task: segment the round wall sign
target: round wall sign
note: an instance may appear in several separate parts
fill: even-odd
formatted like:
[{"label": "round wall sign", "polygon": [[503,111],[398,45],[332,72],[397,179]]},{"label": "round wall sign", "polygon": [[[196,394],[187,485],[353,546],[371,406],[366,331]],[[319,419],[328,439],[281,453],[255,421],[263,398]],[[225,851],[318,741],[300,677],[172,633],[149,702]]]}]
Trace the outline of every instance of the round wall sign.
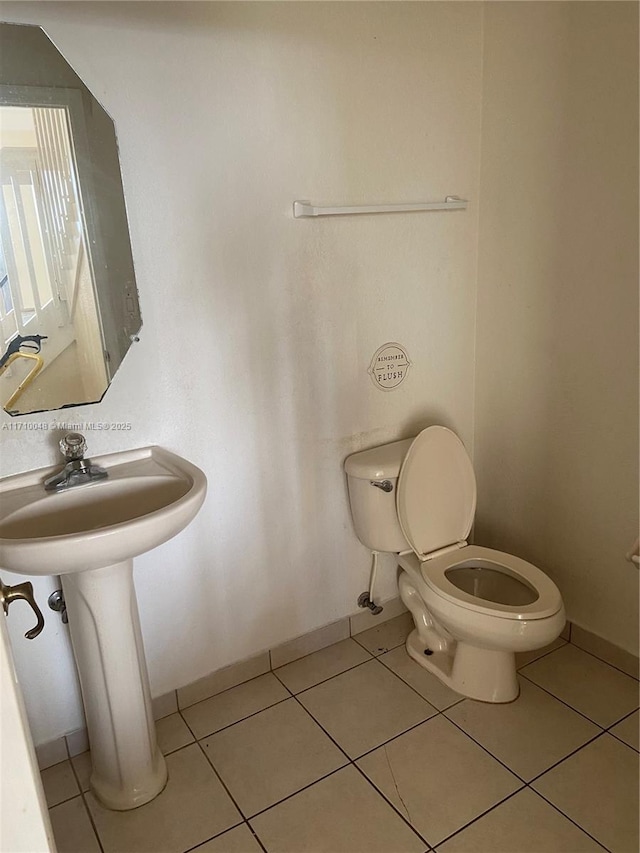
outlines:
[{"label": "round wall sign", "polygon": [[406,351],[402,345],[394,342],[384,343],[375,353],[368,370],[374,384],[382,390],[389,391],[399,386],[405,379],[411,364]]}]

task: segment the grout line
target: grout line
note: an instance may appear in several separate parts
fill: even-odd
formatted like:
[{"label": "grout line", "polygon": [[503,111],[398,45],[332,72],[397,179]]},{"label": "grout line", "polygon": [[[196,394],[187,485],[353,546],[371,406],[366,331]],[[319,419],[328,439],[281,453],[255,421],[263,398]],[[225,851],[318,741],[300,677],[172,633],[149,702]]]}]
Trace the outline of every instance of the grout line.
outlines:
[{"label": "grout line", "polygon": [[545,796],[531,787],[532,792],[542,798],[546,803],[552,807],[583,832],[600,846],[604,850],[608,853],[614,853],[594,836],[579,824],[555,804]]},{"label": "grout line", "polygon": [[[216,769],[211,759],[199,740],[198,745],[229,795],[246,822],[269,810],[322,780],[332,775],[347,766],[352,761],[333,739],[317,722],[302,704],[297,700],[297,696],[293,696],[288,697],[294,699],[303,710],[322,730],[343,754],[347,760],[347,764],[344,764],[332,771],[319,778],[254,814],[250,816],[246,816],[239,804],[232,795],[221,775]],[[281,701],[289,701],[287,699]]]},{"label": "grout line", "polygon": [[[257,715],[269,710],[269,708],[274,708],[278,705],[282,705],[283,702],[287,702],[293,697],[289,696],[285,696],[285,698],[272,703],[271,705],[266,705],[258,711],[254,711],[246,716],[233,721],[233,723],[228,723],[227,725],[206,734],[199,737],[198,738],[185,719],[183,718],[187,727],[193,736],[194,741],[204,740],[209,737],[219,734],[236,725],[257,716]],[[179,746],[178,749],[183,749],[184,747]],[[184,746],[191,746],[188,743]],[[173,752],[178,752],[174,748]]]},{"label": "grout line", "polygon": [[634,714],[638,712],[639,708],[635,708],[613,723],[606,729],[608,731],[630,717]]},{"label": "grout line", "polygon": [[[69,759],[69,761],[73,775],[75,779],[81,794],[83,794],[82,787],[78,772],[77,772],[72,759]],[[85,753],[80,753],[81,755]],[[76,757],[78,756],[73,756]]]},{"label": "grout line", "polygon": [[[283,802],[295,796],[299,793],[309,788],[349,766],[353,766],[364,778],[366,782],[374,787],[375,790],[378,790],[362,771],[355,763],[356,759],[351,758],[334,738],[299,700],[297,694],[292,694],[291,698],[293,698],[302,709],[321,730],[343,755],[346,759],[347,763],[303,787],[277,802],[272,804],[264,809],[246,819],[249,821],[271,809]],[[387,798],[382,795],[385,800],[418,837],[427,844],[427,849],[432,848],[429,844],[406,819],[397,809],[394,805],[387,800]],[[400,735],[394,737],[385,742],[388,743]],[[416,725],[423,725],[424,720]],[[371,661],[366,661],[362,663],[368,663]],[[358,755],[358,758],[363,757]],[[417,726],[411,727],[416,728]],[[399,733],[404,734],[405,732]],[[383,746],[384,744],[378,745]]]},{"label": "grout line", "polygon": [[527,784],[513,792],[493,806],[483,812],[475,818],[438,843],[439,845],[449,841],[450,839],[459,834],[484,817],[491,812],[498,808],[518,794],[526,790],[530,790],[534,795],[538,796],[557,811],[598,844],[602,849],[612,853],[606,847],[574,820],[559,809],[556,805]]},{"label": "grout line", "polygon": [[97,827],[90,809],[87,804],[85,794],[90,792],[83,792],[81,795],[85,811],[87,814],[100,849],[101,853],[104,853],[104,848]]},{"label": "grout line", "polygon": [[273,674],[277,679],[279,682],[289,693],[290,694],[288,698],[295,698],[296,693],[295,695],[291,690],[282,680],[275,670],[274,669]]},{"label": "grout line", "polygon": [[[287,701],[291,698],[291,696],[287,696],[260,709],[244,716],[215,730],[197,737],[195,733],[184,716],[181,714],[183,720],[196,741],[210,737],[219,733],[241,722],[257,715],[270,708],[274,707]],[[182,746],[177,749],[183,748]]]},{"label": "grout line", "polygon": [[375,658],[372,655],[369,660],[361,661],[339,672],[321,679],[321,680],[307,687],[305,687],[295,693],[291,690],[278,674],[278,670],[274,670],[273,673],[283,685],[290,692],[292,696],[303,693],[328,681],[354,669],[366,663],[368,663]]},{"label": "grout line", "polygon": [[[271,672],[275,673],[276,671],[292,665],[312,656],[345,642],[346,640],[355,639],[349,636],[328,645],[320,648],[280,665],[274,669],[272,667]],[[373,656],[371,652],[359,643],[357,644],[366,650],[371,656]]]},{"label": "grout line", "polygon": [[[268,670],[231,686],[221,691],[219,691],[182,707],[177,707],[177,712],[181,712],[201,703],[222,695],[267,675],[272,674],[273,670]],[[159,721],[153,721],[157,723]]]},{"label": "grout line", "polygon": [[614,738],[620,743],[633,751],[637,755],[640,751],[640,750],[625,741],[617,735],[611,731],[607,731],[603,734],[609,734]]},{"label": "grout line", "polygon": [[226,833],[245,825],[254,836],[263,851],[267,852],[257,836],[249,825],[246,819],[245,819],[239,823],[201,841],[196,845],[182,852],[185,853],[196,853],[204,845],[215,839],[219,838]]},{"label": "grout line", "polygon": [[47,805],[47,810],[50,811],[58,807],[59,806],[69,802],[74,799],[76,799],[78,796],[82,796],[83,792],[81,791],[78,793],[74,794],[70,797],[66,797],[62,800],[51,805]]},{"label": "grout line", "polygon": [[248,828],[264,853],[268,853],[266,846],[262,842],[258,834],[247,820],[246,824]]},{"label": "grout line", "polygon": [[546,774],[568,759],[572,757],[584,748],[603,736],[607,733],[603,730],[590,738],[581,745],[567,754],[544,770],[533,777],[526,783],[530,786]]},{"label": "grout line", "polygon": [[475,823],[511,799],[518,794],[523,792],[528,787],[526,783],[506,796],[465,824],[438,842],[438,846],[448,841],[455,836],[461,833]]},{"label": "grout line", "polygon": [[640,682],[640,679],[634,676],[612,663],[591,651],[586,649],[574,642],[570,644],[577,649],[589,655],[604,664],[619,672],[637,683]]},{"label": "grout line", "polygon": [[443,711],[441,715],[453,725],[462,733],[478,746],[505,769],[519,780],[524,786],[528,782],[523,778],[503,761],[495,755],[486,747],[465,730],[455,721],[450,719]]},{"label": "grout line", "polygon": [[339,750],[344,756],[348,762],[353,763],[354,760],[346,751],[313,715],[303,704],[298,698],[298,696],[292,696],[302,709],[310,718],[323,732]]},{"label": "grout line", "polygon": [[302,792],[329,778],[349,766],[349,762],[327,773],[310,783],[305,785],[297,790],[253,814],[245,820],[249,823],[252,820],[262,815],[285,802],[291,799]]},{"label": "grout line", "polygon": [[300,696],[315,689],[318,686],[326,683],[360,667],[370,665],[373,661],[377,661],[378,658],[372,657],[367,660],[361,662],[348,669],[327,678],[317,684],[312,685],[292,695],[296,697]]},{"label": "grout line", "polygon": [[406,642],[406,638],[399,643],[395,645],[391,646],[386,646],[381,649],[381,647],[377,647],[379,650],[377,654],[370,649],[362,643],[355,638],[361,635],[355,635],[357,636],[351,637],[358,645],[366,651],[375,659],[377,659],[383,655],[401,646]]},{"label": "grout line", "polygon": [[[384,654],[377,658],[376,658],[385,668],[391,672],[425,701],[433,707],[438,713],[443,713],[443,712],[465,700],[467,697],[460,694],[458,699],[443,708],[439,708],[433,704],[433,702],[428,699],[391,667],[381,659],[384,655]],[[425,668],[424,672],[428,672]]]},{"label": "grout line", "polygon": [[246,821],[246,817],[243,811],[229,789],[221,775],[215,767],[210,757],[207,752],[199,741],[195,742],[209,765],[233,803],[241,817],[240,821],[232,826],[228,827],[226,831],[233,828],[241,823]]},{"label": "grout line", "polygon": [[440,712],[437,712],[430,716],[389,738],[383,742],[371,748],[351,759],[354,763],[368,756],[372,753],[379,749],[383,749],[395,740],[413,731],[423,725],[433,720],[438,716],[440,716]]},{"label": "grout line", "polygon": [[[462,697],[459,701],[441,711],[430,703],[409,684],[396,673],[388,667],[386,667],[377,657],[372,659],[377,661],[396,677],[406,686],[413,690],[421,699],[435,711],[432,715],[420,721],[414,725],[396,734],[392,737],[368,750],[355,758],[351,758],[307,708],[300,702],[302,706],[316,723],[325,733],[348,758],[352,764],[378,749],[384,747],[392,741],[428,722],[438,716],[444,716],[448,721],[454,725],[467,737],[479,746],[495,760],[499,762],[503,767],[525,785],[526,781],[494,755],[485,747],[466,732],[452,720],[445,716],[444,711],[448,710],[462,701],[467,697]],[[307,691],[301,691],[301,693],[293,697],[297,699],[299,695]],[[363,663],[370,663],[370,661],[366,661]],[[310,690],[314,688],[307,688]]]},{"label": "grout line", "polygon": [[[418,830],[387,797],[364,772],[355,762],[352,762],[353,765],[363,778],[385,801],[420,840],[427,844],[427,849],[431,850],[432,846],[422,834]],[[404,802],[398,792],[401,802]]]},{"label": "grout line", "polygon": [[177,713],[178,713],[189,731],[194,739],[194,742],[197,742],[197,739],[195,735],[188,722],[180,710],[179,709]]},{"label": "grout line", "polygon": [[530,665],[537,662],[550,655],[560,650],[565,646],[570,643],[562,638],[563,640],[563,644],[553,649],[550,649],[536,657],[519,666],[516,666],[516,671],[519,673],[525,668]]},{"label": "grout line", "polygon": [[594,725],[595,725],[603,731],[605,730],[605,727],[595,721],[584,713],[553,693],[548,689],[534,681],[523,673],[519,673],[519,675],[527,680],[531,684],[537,687],[550,696]]}]

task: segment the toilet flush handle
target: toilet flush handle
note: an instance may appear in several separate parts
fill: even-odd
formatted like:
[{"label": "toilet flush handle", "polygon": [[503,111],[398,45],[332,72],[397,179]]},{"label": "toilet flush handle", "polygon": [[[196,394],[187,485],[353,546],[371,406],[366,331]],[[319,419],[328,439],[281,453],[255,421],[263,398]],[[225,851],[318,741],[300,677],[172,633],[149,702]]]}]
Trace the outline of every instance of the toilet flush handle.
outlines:
[{"label": "toilet flush handle", "polygon": [[380,481],[373,481],[375,480],[369,481],[371,485],[376,487],[387,493],[391,492],[393,489],[393,485],[391,481],[387,479]]}]

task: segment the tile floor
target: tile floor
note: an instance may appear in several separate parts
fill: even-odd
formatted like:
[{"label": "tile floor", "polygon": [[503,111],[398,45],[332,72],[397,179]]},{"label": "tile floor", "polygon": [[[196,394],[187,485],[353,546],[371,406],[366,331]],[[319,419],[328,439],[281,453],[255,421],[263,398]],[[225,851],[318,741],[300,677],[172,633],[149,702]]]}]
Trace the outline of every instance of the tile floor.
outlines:
[{"label": "tile floor", "polygon": [[563,640],[519,660],[521,695],[513,704],[491,705],[463,699],[409,659],[402,644],[411,626],[406,614],[186,708],[159,721],[157,734],[169,768],[169,785],[154,801],[129,813],[106,811],[89,792],[90,752],[48,768],[42,775],[59,853],[305,853],[473,853],[583,853],[606,850],[616,853],[638,853],[638,681]]}]

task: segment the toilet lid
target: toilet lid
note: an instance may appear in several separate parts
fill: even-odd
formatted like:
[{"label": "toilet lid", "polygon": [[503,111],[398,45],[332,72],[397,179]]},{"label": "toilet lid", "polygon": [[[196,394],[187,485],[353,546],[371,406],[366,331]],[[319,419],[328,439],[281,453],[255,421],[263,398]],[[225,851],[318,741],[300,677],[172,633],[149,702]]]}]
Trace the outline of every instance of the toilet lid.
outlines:
[{"label": "toilet lid", "polygon": [[422,559],[432,552],[466,539],[472,526],[476,504],[476,484],[472,464],[462,442],[454,432],[442,426],[433,426],[425,429],[415,438],[405,457],[400,471],[397,489],[397,511],[403,533],[415,553]]}]

